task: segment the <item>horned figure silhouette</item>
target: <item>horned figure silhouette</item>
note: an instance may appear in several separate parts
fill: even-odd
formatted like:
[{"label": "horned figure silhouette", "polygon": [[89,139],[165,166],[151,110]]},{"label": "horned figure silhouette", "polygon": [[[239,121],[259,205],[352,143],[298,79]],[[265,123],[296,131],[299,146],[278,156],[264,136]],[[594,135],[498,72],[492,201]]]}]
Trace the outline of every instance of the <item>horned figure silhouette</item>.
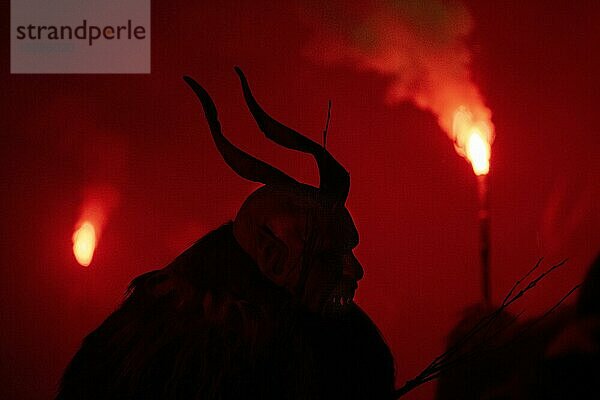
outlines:
[{"label": "horned figure silhouette", "polygon": [[366,399],[391,398],[394,390],[394,366],[391,354],[375,325],[352,300],[364,270],[352,252],[358,241],[358,234],[345,204],[350,185],[349,174],[324,147],[270,117],[256,101],[241,70],[236,68],[249,109],[265,137],[284,147],[311,154],[317,162],[320,179],[318,188],[304,184],[237,148],[223,136],[215,105],[207,91],[189,76],[183,78],[200,99],[214,142],[227,164],[241,177],[264,184],[246,199],[233,221],[206,235],[164,268],[141,275],[132,282],[124,303],[86,338],[65,372],[58,395],[59,399],[171,398],[192,399]]}]

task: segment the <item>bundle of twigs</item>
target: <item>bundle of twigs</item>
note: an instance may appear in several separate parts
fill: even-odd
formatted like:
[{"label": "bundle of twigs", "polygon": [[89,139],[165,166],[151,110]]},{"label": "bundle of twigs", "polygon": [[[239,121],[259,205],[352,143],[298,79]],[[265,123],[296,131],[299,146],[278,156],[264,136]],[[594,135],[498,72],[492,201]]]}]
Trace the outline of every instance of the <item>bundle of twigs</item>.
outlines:
[{"label": "bundle of twigs", "polygon": [[[443,353],[436,357],[414,378],[409,380],[394,392],[394,398],[399,398],[416,388],[426,383],[439,378],[441,374],[458,365],[483,356],[485,352],[492,348],[491,344],[494,339],[517,319],[518,315],[507,323],[498,323],[501,317],[506,314],[506,309],[519,300],[528,292],[533,289],[544,279],[567,263],[567,259],[553,265],[534,278],[532,276],[542,264],[543,259],[541,257],[536,264],[521,278],[515,282],[499,306],[494,309],[483,317],[459,339],[449,346]],[[534,322],[524,327],[514,336],[510,342],[503,343],[503,346],[507,346],[519,338],[535,324],[541,321],[553,312],[570,296],[581,287],[581,282],[573,287],[538,319]]]}]

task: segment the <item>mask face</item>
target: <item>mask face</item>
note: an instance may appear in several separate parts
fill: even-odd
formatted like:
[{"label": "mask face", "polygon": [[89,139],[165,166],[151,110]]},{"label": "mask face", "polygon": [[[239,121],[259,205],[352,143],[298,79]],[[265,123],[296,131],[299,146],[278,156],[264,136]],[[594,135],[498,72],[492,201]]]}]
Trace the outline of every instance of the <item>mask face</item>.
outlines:
[{"label": "mask face", "polygon": [[266,185],[256,191],[245,201],[234,222],[234,235],[239,244],[254,260],[264,275],[276,284],[288,290],[296,300],[313,312],[330,313],[344,311],[352,301],[357,282],[363,275],[362,267],[351,252],[358,243],[358,235],[351,217],[344,205],[348,194],[350,183],[349,174],[324,147],[272,118],[260,106],[254,98],[244,74],[236,67],[247,105],[259,128],[267,138],[284,147],[313,155],[318,166],[320,181],[319,188],[300,183],[284,173],[244,152],[236,147],[223,136],[214,103],[205,89],[188,76],[184,78],[201,101],[213,140],[227,164],[241,177]]},{"label": "mask face", "polygon": [[363,276],[362,267],[352,252],[358,243],[358,234],[349,212],[344,206],[320,198],[318,192],[305,193],[278,191],[263,187],[251,195],[241,208],[234,223],[234,234],[239,244],[254,260],[265,275],[276,284],[285,288],[302,304],[312,312],[331,313],[340,312],[347,308],[352,302],[357,283]]},{"label": "mask face", "polygon": [[357,284],[363,275],[362,267],[354,255],[353,250],[358,243],[358,234],[348,211],[341,206],[339,209],[321,214],[314,219],[309,236],[313,236],[314,240],[309,240],[303,255],[308,272],[302,296],[303,303],[311,310],[316,312],[333,313],[343,311],[352,303]]}]

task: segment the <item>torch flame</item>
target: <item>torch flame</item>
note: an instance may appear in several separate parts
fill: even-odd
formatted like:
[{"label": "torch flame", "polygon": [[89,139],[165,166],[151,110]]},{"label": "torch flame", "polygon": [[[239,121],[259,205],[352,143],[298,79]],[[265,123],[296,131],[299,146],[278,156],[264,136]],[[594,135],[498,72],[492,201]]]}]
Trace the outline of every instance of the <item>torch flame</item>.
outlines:
[{"label": "torch flame", "polygon": [[81,225],[73,234],[73,250],[75,257],[79,264],[85,267],[89,266],[92,260],[97,242],[96,231],[93,224],[88,221],[84,221]]},{"label": "torch flame", "polygon": [[453,133],[456,151],[461,155],[468,159],[472,166],[474,173],[478,176],[488,174],[490,166],[491,146],[493,139],[493,134],[491,122],[483,121],[475,121],[471,112],[465,107],[461,106],[454,114],[453,127]]},{"label": "torch flame", "polygon": [[476,175],[485,175],[489,172],[490,146],[478,129],[473,129],[466,145],[466,154]]}]

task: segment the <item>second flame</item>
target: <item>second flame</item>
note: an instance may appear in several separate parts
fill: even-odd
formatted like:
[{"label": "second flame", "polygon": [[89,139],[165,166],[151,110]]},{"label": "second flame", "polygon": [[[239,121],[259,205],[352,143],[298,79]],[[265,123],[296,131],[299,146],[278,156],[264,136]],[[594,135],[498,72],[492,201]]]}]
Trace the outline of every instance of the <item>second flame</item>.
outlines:
[{"label": "second flame", "polygon": [[73,250],[75,257],[79,264],[86,267],[90,265],[93,257],[96,245],[96,231],[92,223],[85,221],[81,225],[73,234]]}]

